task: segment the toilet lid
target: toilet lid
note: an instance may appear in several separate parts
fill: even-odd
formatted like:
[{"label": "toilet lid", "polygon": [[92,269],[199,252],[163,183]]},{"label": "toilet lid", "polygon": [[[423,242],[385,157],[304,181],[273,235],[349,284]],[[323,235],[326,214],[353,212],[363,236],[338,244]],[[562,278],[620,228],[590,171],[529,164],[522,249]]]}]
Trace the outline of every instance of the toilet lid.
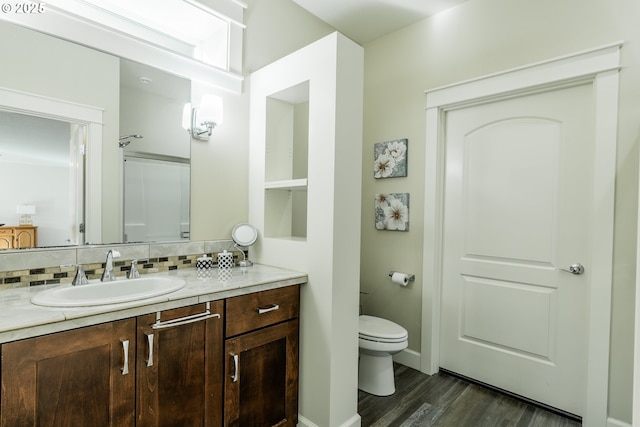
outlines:
[{"label": "toilet lid", "polygon": [[366,315],[361,315],[359,318],[359,335],[362,337],[368,337],[393,341],[403,340],[406,339],[408,334],[406,329],[395,323],[385,319]]}]

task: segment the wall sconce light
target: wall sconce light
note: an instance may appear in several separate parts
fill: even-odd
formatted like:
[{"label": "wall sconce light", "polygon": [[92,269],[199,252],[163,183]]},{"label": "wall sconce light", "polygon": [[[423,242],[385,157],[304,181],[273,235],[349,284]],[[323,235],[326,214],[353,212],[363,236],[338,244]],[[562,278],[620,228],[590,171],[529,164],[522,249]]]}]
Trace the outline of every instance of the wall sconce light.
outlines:
[{"label": "wall sconce light", "polygon": [[223,115],[223,105],[222,98],[211,94],[205,94],[202,98],[200,108],[192,108],[190,102],[184,106],[182,124],[183,128],[190,132],[192,138],[202,140],[208,140],[212,133],[214,127],[222,123]]},{"label": "wall sconce light", "polygon": [[32,225],[33,223],[31,216],[36,214],[36,207],[33,205],[17,205],[16,211],[21,217],[19,221],[19,225]]}]

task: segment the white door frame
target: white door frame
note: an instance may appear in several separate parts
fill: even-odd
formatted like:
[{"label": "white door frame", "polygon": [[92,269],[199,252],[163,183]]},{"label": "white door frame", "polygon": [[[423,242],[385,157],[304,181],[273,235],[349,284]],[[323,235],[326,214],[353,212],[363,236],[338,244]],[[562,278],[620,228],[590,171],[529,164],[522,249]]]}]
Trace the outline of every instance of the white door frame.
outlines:
[{"label": "white door frame", "polygon": [[604,46],[427,91],[426,112],[426,142],[423,270],[421,371],[430,374],[438,372],[439,365],[443,230],[445,142],[444,134],[445,114],[448,110],[508,97],[512,97],[582,83],[594,85],[595,133],[594,194],[591,214],[593,219],[593,244],[591,258],[587,263],[594,284],[589,291],[587,375],[583,425],[601,427],[607,423],[610,324],[612,291],[612,270],[618,103],[618,94],[621,41]]}]

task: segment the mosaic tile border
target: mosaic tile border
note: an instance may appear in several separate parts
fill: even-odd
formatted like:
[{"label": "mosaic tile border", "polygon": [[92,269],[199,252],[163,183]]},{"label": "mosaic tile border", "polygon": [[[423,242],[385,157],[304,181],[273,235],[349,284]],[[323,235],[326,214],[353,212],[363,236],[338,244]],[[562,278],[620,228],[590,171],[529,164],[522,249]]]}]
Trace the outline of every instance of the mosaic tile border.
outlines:
[{"label": "mosaic tile border", "polygon": [[[59,265],[47,266],[46,263],[55,263],[68,259],[58,253],[42,251],[30,254],[26,253],[18,254],[21,256],[34,257],[28,264],[33,265],[33,259],[39,260],[36,264],[41,264],[45,266],[33,268],[24,267],[0,272],[0,290],[25,287],[71,283],[76,274],[76,263],[78,262],[82,265],[89,280],[100,278],[105,268],[104,262],[95,262],[96,258],[102,260],[109,249],[116,249],[121,252],[122,257],[114,259],[113,265],[116,277],[125,277],[130,270],[132,260],[138,259],[138,268],[140,275],[189,268],[195,268],[197,259],[204,254],[213,258],[215,268],[217,265],[217,255],[227,249],[233,253],[235,263],[242,257],[242,251],[232,248],[233,244],[228,241],[212,241],[212,242],[164,244],[154,245],[124,246],[81,248],[71,250],[65,248],[65,252],[74,252],[74,258],[77,262],[64,262]],[[48,261],[42,261],[43,252]],[[144,254],[153,255],[145,258]],[[18,261],[24,262],[24,258]]]},{"label": "mosaic tile border", "polygon": [[[58,266],[14,271],[0,272],[0,290],[4,289],[46,285],[71,283],[76,273],[76,266]],[[138,262],[138,270],[141,275],[195,267],[197,258],[202,257],[202,253],[196,254],[151,258],[142,263]],[[89,280],[100,278],[106,266],[103,262],[96,264],[82,264]],[[125,277],[131,268],[131,260],[114,260],[113,264],[115,277]],[[205,255],[212,257],[214,261],[213,267],[217,267],[217,251]],[[234,251],[234,262],[238,261],[242,252]]]}]

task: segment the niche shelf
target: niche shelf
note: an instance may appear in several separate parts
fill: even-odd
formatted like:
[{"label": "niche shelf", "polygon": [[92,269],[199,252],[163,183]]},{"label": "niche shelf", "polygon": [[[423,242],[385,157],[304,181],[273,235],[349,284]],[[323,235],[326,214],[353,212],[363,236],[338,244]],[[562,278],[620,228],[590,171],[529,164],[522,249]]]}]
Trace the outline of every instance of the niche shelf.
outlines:
[{"label": "niche shelf", "polygon": [[265,237],[307,239],[307,199],[309,136],[309,81],[305,81],[269,95],[266,99],[265,169],[264,198],[265,202],[264,233]]},{"label": "niche shelf", "polygon": [[287,180],[277,181],[273,181],[265,182],[265,190],[288,190],[297,191],[304,190],[306,191],[308,179],[304,178],[303,179]]}]

